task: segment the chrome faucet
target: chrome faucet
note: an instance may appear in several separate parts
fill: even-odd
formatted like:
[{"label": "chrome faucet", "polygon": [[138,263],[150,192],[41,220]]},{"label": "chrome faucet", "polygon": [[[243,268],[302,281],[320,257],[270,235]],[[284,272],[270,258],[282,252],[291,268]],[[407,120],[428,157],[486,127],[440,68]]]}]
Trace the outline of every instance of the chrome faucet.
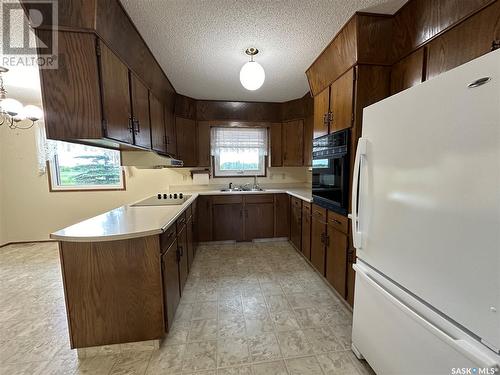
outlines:
[{"label": "chrome faucet", "polygon": [[257,175],[254,175],[254,179],[253,188],[255,190],[260,190],[260,187],[257,180]]}]

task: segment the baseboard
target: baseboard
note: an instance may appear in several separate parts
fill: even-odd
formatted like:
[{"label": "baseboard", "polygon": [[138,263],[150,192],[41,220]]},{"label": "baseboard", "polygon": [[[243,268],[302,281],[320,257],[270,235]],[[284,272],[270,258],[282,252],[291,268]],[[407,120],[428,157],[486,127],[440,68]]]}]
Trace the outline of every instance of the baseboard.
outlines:
[{"label": "baseboard", "polygon": [[0,249],[1,248],[11,245],[25,244],[36,243],[41,243],[54,242],[58,242],[57,240],[53,240],[49,239],[50,240],[45,240],[27,241],[16,241],[10,242],[0,245]]}]

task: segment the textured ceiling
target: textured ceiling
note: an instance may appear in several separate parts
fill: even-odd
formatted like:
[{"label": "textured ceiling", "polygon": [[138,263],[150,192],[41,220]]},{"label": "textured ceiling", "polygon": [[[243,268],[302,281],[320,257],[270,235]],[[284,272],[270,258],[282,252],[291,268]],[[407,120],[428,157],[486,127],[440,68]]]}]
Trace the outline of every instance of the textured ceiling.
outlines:
[{"label": "textured ceiling", "polygon": [[[392,14],[407,0],[193,0],[120,0],[178,93],[200,99],[263,101],[285,101],[300,97],[308,91],[305,71],[355,11],[362,10]],[[255,58],[265,69],[266,81],[260,89],[252,92],[244,89],[239,82],[239,69],[248,60],[243,51],[252,45],[261,51]]]}]

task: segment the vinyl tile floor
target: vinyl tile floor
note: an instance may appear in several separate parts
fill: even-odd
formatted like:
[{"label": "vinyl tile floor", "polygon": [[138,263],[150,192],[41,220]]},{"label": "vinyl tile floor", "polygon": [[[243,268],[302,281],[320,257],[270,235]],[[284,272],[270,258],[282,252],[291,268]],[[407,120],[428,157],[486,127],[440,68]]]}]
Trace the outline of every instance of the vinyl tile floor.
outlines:
[{"label": "vinyl tile floor", "polygon": [[0,249],[0,374],[89,374],[94,375],[125,374],[222,374],[274,375],[283,374],[365,375],[374,373],[365,362],[357,360],[350,350],[351,314],[342,304],[322,280],[288,242],[257,242],[248,243],[201,245],[198,249],[171,331],[158,350],[137,352],[122,351],[111,355],[98,355],[90,358],[78,359],[75,351],[70,350],[57,245],[53,243],[11,245]]}]

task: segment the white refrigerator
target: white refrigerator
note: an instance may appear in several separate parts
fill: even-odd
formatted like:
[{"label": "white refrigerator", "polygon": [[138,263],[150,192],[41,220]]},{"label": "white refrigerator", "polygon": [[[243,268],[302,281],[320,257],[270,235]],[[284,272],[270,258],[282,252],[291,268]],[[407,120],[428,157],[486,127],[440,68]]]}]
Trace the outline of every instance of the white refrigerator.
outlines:
[{"label": "white refrigerator", "polygon": [[362,134],[356,153],[353,187],[352,211],[353,238],[357,253],[352,339],[354,353],[359,357],[364,357],[378,375],[393,374],[500,374],[500,268],[500,51],[495,51],[364,109]]}]

